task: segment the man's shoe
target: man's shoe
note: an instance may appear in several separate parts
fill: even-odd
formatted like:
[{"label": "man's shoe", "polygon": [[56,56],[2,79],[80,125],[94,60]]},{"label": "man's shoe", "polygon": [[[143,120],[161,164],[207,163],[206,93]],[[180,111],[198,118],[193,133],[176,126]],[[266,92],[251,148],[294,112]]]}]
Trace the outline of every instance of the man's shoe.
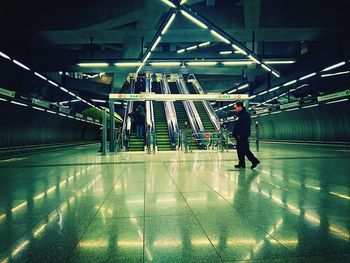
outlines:
[{"label": "man's shoe", "polygon": [[245,165],[238,164],[233,166],[236,168],[245,168]]},{"label": "man's shoe", "polygon": [[255,169],[253,168],[257,167],[257,165],[261,162],[258,160],[254,161],[256,162],[252,162],[251,169]]}]

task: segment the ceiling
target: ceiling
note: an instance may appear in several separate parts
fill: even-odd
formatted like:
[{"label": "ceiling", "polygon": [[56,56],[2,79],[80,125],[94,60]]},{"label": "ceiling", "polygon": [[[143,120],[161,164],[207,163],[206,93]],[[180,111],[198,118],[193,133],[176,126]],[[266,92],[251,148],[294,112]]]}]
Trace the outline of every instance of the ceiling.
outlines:
[{"label": "ceiling", "polygon": [[[116,92],[122,88],[128,73],[135,72],[135,68],[119,68],[114,66],[87,68],[76,66],[80,62],[107,62],[112,63],[120,61],[140,60],[169,12],[170,7],[160,0],[99,0],[25,1],[13,0],[2,3],[0,18],[2,37],[0,45],[1,51],[19,59],[39,72],[80,72],[92,75],[101,72],[107,72],[106,83],[110,83],[109,88]],[[318,67],[326,66],[349,57],[349,20],[347,1],[293,0],[187,0],[186,4],[199,14],[247,47],[264,60],[295,60],[294,64],[271,66],[282,74],[282,78],[269,77],[264,70],[254,64],[242,66],[226,66],[218,65],[207,67],[155,67],[148,65],[143,69],[155,72],[193,73],[197,76],[206,91],[217,92],[226,90],[242,82],[253,82],[251,91],[267,88],[268,82],[276,83],[288,80],[291,76],[314,70]],[[151,56],[150,60],[171,60],[183,62],[195,60],[233,60],[246,58],[240,54],[220,55],[220,51],[232,50],[228,45],[221,42],[207,30],[202,29],[179,13]],[[210,40],[211,45],[182,53],[176,50],[190,47]],[[100,96],[107,95],[110,90],[93,90],[94,86],[90,84],[91,92]],[[88,81],[104,82],[98,76]],[[74,86],[80,86],[75,81]]]}]

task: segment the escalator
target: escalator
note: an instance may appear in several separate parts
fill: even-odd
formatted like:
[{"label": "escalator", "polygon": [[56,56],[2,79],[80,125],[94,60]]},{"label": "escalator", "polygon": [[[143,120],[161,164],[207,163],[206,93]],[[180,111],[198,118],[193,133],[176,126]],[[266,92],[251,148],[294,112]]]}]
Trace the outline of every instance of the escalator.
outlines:
[{"label": "escalator", "polygon": [[[136,136],[136,124],[134,123],[132,123],[129,140],[128,150],[131,151],[144,151],[144,139],[138,139]],[[138,104],[134,103],[133,112],[136,112],[136,107],[137,109]]]},{"label": "escalator", "polygon": [[[190,127],[190,123],[189,121],[182,101],[176,101],[175,100],[174,105],[176,112],[177,119],[179,127],[179,129],[183,131],[185,128],[185,123],[186,121],[188,125],[188,129],[192,129]],[[176,83],[172,82],[169,82],[169,87],[172,94],[179,94],[179,92],[177,88]],[[196,141],[192,140],[189,143],[193,150],[198,148]]]},{"label": "escalator", "polygon": [[[216,130],[214,125],[210,119],[210,118],[201,101],[194,101],[195,106],[200,117],[205,128],[205,131],[208,132],[213,132]],[[187,85],[188,91],[189,89],[190,94],[197,94],[191,82],[188,82]]]}]

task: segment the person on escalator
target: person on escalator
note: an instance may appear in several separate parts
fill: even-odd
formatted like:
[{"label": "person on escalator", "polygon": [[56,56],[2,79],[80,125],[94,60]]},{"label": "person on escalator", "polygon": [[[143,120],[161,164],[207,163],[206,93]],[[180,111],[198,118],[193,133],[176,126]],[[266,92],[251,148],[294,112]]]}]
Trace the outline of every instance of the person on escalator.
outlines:
[{"label": "person on escalator", "polygon": [[142,139],[144,136],[145,116],[146,117],[145,111],[142,105],[141,104],[137,107],[136,112],[136,136],[138,139]]}]

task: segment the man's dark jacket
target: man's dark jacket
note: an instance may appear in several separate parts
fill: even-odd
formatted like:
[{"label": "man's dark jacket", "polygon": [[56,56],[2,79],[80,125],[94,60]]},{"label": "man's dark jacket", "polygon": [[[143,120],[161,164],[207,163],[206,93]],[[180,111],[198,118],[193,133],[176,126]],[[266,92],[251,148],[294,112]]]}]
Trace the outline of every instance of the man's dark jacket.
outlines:
[{"label": "man's dark jacket", "polygon": [[241,111],[237,114],[238,117],[234,124],[233,132],[232,133],[234,138],[237,139],[243,140],[248,139],[248,138],[251,134],[250,128],[251,126],[251,121],[250,114],[247,112],[245,107],[243,107]]}]

